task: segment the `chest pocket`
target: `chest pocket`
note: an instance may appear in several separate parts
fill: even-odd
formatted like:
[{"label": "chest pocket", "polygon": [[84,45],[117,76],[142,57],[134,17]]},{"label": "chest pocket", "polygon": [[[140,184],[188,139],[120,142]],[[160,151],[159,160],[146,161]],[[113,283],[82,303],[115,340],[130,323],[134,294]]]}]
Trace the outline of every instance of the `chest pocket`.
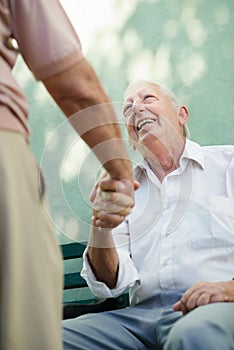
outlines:
[{"label": "chest pocket", "polygon": [[192,236],[191,243],[192,247],[197,248],[209,249],[210,248],[220,248],[233,249],[234,245],[234,199],[221,196],[212,196],[207,197],[202,200],[194,201],[191,208],[192,212]]}]

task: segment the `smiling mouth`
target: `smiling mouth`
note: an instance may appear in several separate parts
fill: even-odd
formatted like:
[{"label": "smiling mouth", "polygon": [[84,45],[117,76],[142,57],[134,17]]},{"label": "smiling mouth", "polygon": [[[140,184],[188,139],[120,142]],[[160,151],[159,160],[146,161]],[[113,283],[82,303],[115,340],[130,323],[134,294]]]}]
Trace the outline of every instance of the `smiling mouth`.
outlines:
[{"label": "smiling mouth", "polygon": [[147,124],[151,124],[155,122],[157,120],[148,118],[146,119],[145,119],[141,121],[137,124],[137,130],[140,131],[143,127],[143,126]]}]

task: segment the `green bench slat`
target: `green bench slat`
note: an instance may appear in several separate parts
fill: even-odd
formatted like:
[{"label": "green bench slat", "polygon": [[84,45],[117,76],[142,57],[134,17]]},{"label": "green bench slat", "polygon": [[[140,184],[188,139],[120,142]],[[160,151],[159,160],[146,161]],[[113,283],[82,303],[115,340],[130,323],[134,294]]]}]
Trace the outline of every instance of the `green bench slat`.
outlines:
[{"label": "green bench slat", "polygon": [[70,259],[81,258],[86,247],[86,242],[82,243],[73,243],[65,244],[61,245],[61,247],[64,261],[65,260]]},{"label": "green bench slat", "polygon": [[[92,312],[100,312],[117,309],[129,306],[129,302],[128,293],[124,293],[124,294],[116,298],[110,298],[100,301],[96,300],[96,298],[90,299],[90,295],[88,292],[86,299],[79,300],[78,293],[77,294],[77,299],[75,296],[72,302],[64,301],[63,314],[63,319],[66,319],[80,316],[81,315]],[[87,242],[75,242],[61,245],[62,254],[64,260],[82,259],[84,250],[85,250]],[[81,276],[79,271],[75,272],[66,272],[64,275],[64,290],[80,289],[88,287],[86,282]],[[80,264],[77,265],[77,271],[79,268]],[[77,262],[74,261],[75,265]]]},{"label": "green bench slat", "polygon": [[69,273],[64,275],[64,288],[65,290],[75,288],[82,288],[87,287],[87,284],[85,280],[80,276],[80,272],[75,272],[77,273]]}]

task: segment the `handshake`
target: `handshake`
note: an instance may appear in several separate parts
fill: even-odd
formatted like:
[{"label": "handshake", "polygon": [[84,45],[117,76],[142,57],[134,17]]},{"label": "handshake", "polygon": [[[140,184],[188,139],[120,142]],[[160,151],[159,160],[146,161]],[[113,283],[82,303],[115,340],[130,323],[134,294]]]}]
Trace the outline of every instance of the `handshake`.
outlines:
[{"label": "handshake", "polygon": [[128,215],[129,215],[134,205],[134,191],[138,189],[140,185],[139,182],[135,181],[133,183],[129,180],[121,179],[114,179],[105,171],[95,185],[92,191],[90,196],[90,200],[93,204],[92,225],[96,227],[105,228],[113,228],[119,225],[124,219]]}]

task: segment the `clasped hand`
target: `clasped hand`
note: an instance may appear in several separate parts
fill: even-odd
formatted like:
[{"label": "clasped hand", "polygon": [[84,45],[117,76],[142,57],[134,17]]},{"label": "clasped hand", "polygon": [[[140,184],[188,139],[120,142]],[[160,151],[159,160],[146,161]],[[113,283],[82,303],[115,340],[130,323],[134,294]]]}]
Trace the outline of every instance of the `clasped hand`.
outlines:
[{"label": "clasped hand", "polygon": [[113,228],[119,225],[124,219],[128,215],[129,215],[134,205],[134,190],[139,189],[139,183],[135,181],[134,185],[128,180],[118,180],[111,178],[109,174],[106,171],[100,178],[98,182],[95,185],[90,196],[90,199],[93,204],[93,209],[92,222],[93,226],[105,228]]}]

